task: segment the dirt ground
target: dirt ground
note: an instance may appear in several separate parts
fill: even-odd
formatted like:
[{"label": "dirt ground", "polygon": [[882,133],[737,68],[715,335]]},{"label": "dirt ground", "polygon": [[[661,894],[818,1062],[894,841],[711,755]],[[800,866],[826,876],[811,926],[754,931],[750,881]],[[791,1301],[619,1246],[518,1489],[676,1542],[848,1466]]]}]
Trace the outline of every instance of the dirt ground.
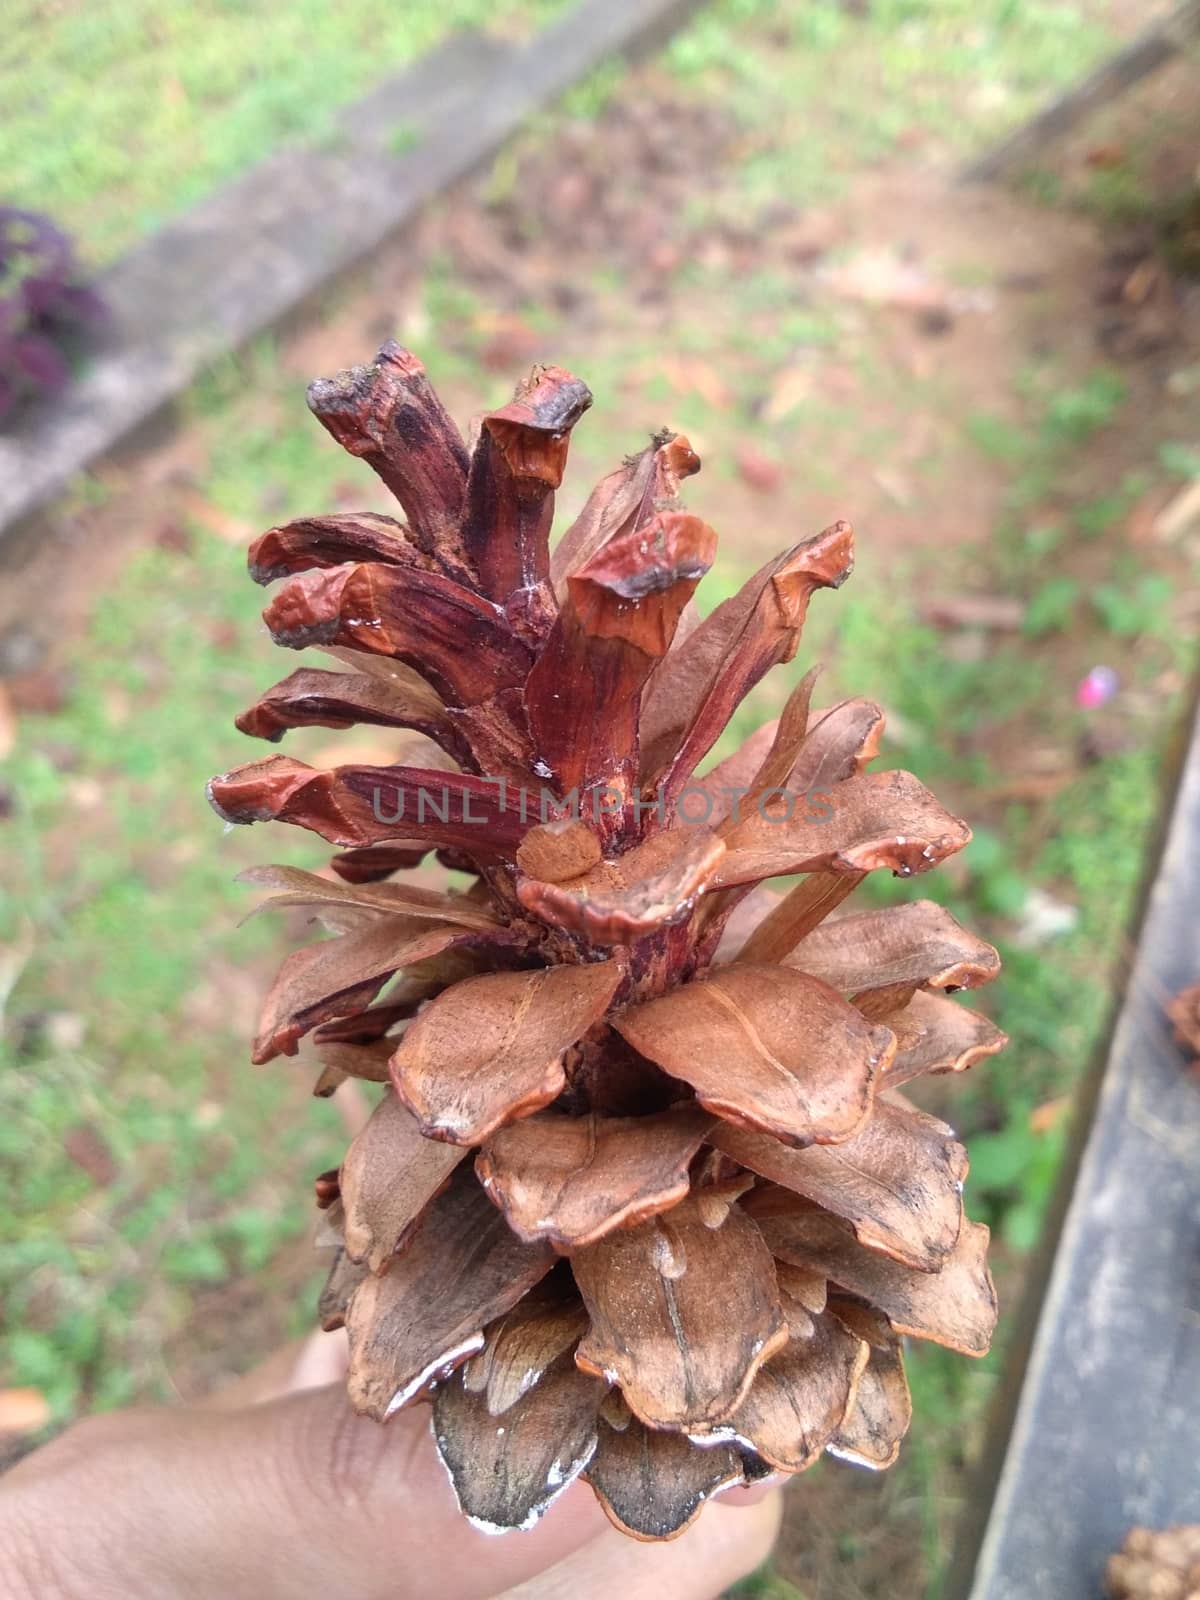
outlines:
[{"label": "dirt ground", "polygon": [[[1011,188],[962,184],[940,155],[924,160],[919,143],[880,170],[862,172],[836,202],[812,208],[770,207],[752,220],[687,227],[684,202],[698,175],[734,174],[748,152],[730,120],[681,96],[667,76],[646,67],[593,123],[568,126],[561,141],[523,147],[516,176],[497,199],[491,178],[462,186],[321,311],[302,316],[281,345],[281,364],[301,382],[362,358],[397,329],[416,346],[479,360],[501,394],[532,360],[568,358],[582,374],[611,371],[615,331],[639,358],[617,369],[617,392],[597,390],[601,448],[580,434],[575,458],[602,461],[610,437],[638,438],[646,430],[644,395],[686,428],[713,464],[703,479],[704,512],[741,560],[762,559],[795,532],[852,513],[863,554],[876,563],[986,540],[1001,514],[1012,474],[1004,458],[963,450],[963,419],[979,412],[1007,420],[1018,411],[1022,371],[1051,352],[1065,382],[1105,359],[1116,360],[1134,398],[1119,436],[1104,439],[1102,460],[1082,465],[1101,484],[1147,458],[1181,392],[1168,383],[1196,351],[1200,293],[1158,264],[1146,230],[1106,229],[1072,209],[1052,209]],[[8,562],[0,605],[7,672],[72,637],[103,587],[151,529],[186,514],[204,454],[198,433],[162,424],[162,442],[138,445],[97,474],[109,503],[96,511],[70,502],[14,543],[21,560]],[[780,348],[769,307],[759,315],[688,282],[694,267],[719,279],[745,271],[778,276],[787,296],[821,325],[812,342]],[[428,276],[450,270],[474,291],[478,304],[466,318],[433,324],[419,301]],[[763,420],[764,445],[743,427],[728,437],[721,419],[737,400]],[[440,384],[464,417],[491,400],[465,381]],[[1168,186],[1188,154],[1176,144],[1158,153],[1156,180]],[[1084,136],[1051,157],[1069,170],[1094,158]],[[374,489],[355,479],[346,491],[358,504]],[[1140,265],[1147,276],[1123,299],[1120,290]],[[614,318],[614,276],[620,281],[620,319]],[[1143,523],[1159,508],[1138,507]],[[786,450],[774,443],[785,422]]]},{"label": "dirt ground", "polygon": [[[1027,525],[1062,520],[1067,506],[1104,496],[1197,421],[1200,291],[1166,266],[1147,236],[1014,188],[965,188],[938,142],[917,130],[825,204],[739,213],[736,174],[760,139],[650,65],[626,80],[596,118],[520,142],[500,168],[463,187],[279,343],[281,368],[299,382],[365,358],[391,332],[443,360],[442,390],[460,417],[494,402],[532,359],[559,359],[593,382],[596,418],[581,427],[573,474],[579,492],[610,457],[662,421],[684,426],[709,464],[689,497],[746,567],[843,514],[859,528],[863,561],[880,581],[955,600],[1012,509],[1013,466],[1003,430],[1019,426],[1033,368],[1051,356],[1062,387],[1081,386],[1099,362],[1118,369],[1129,395],[1122,426],[1075,455],[1071,481],[1046,484],[1018,513]],[[23,566],[6,571],[0,601],[0,666],[20,714],[138,549],[189,518],[224,515],[196,501],[206,453],[204,429],[191,424],[100,470],[103,504],[71,502],[32,534]],[[870,1481],[833,1462],[812,1473],[794,1497],[777,1570],[807,1600],[904,1599],[924,1593],[928,1564],[908,1481],[893,1475]],[[280,1307],[312,1265],[300,1250],[275,1262],[270,1297],[254,1279],[214,1286],[200,1303],[206,1310],[167,1352],[174,1387],[195,1394],[224,1375],[223,1327],[236,1320],[249,1345],[266,1349],[285,1326]],[[1120,508],[1112,538],[1154,570],[1180,571],[1181,553],[1160,535],[1171,491],[1157,481]],[[1086,626],[1029,647],[1052,652],[1065,681],[1073,682],[1114,644]],[[1028,752],[1047,740],[1035,705],[1002,730],[1030,783]],[[1098,159],[1086,133],[1051,158],[1067,185]],[[693,221],[687,204],[699,178],[731,199]],[[1096,544],[1073,569],[1077,577],[1112,565],[1112,544]],[[727,283],[749,272],[771,292],[730,300]],[[986,418],[994,449],[964,442],[964,419]],[[453,281],[458,296],[429,311],[429,278]],[[210,974],[210,1004],[228,1009],[229,989]],[[356,478],[344,494],[361,504],[371,495]],[[237,976],[238,993],[255,988],[254,966]],[[1149,116],[1153,93],[1126,113]],[[1174,80],[1155,91],[1178,103]],[[78,844],[60,840],[60,865]],[[478,393],[480,368],[493,389]]]}]

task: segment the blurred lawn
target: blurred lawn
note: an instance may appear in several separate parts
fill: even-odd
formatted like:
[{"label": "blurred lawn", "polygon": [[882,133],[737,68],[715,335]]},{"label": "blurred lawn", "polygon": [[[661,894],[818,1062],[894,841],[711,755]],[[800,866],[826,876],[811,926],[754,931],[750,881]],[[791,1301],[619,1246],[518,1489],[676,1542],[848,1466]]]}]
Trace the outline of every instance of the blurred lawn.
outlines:
[{"label": "blurred lawn", "polygon": [[[460,27],[524,32],[565,10],[570,0],[345,0],[336,6],[317,0],[90,0],[82,5],[40,0],[10,0],[0,38],[0,170],[7,202],[50,213],[77,238],[85,257],[98,265],[286,140],[330,138],[337,109]],[[870,17],[873,48],[867,67],[849,45],[859,19],[835,0],[775,7],[761,0],[726,0],[705,10],[669,47],[670,65],[685,78],[721,70],[730,108],[761,125],[762,93],[780,85],[777,54],[766,57],[740,30],[748,23],[771,27],[794,48],[786,96],[770,96],[784,125],[746,157],[743,200],[775,199],[801,182],[813,197],[829,192],[841,171],[886,156],[918,120],[942,117],[947,82],[970,82],[973,114],[946,123],[945,136],[970,142],[1020,116],[1037,96],[1072,79],[1101,50],[1106,36],[1090,5],[1063,0],[873,0]],[[840,129],[836,148],[794,137],[815,100]],[[604,69],[593,86],[604,92],[620,79],[619,71]]]},{"label": "blurred lawn", "polygon": [[527,29],[562,10],[567,0],[243,0],[88,0],[83,4],[9,0],[0,34],[0,162],[6,202],[50,213],[77,237],[87,259],[100,263],[287,140],[329,138],[338,109],[460,28],[485,25],[495,30]]},{"label": "blurred lawn", "polygon": [[[17,806],[6,827],[12,869],[0,907],[0,997],[11,979],[0,1079],[0,1163],[16,1175],[0,1225],[3,1380],[42,1388],[58,1417],[198,1383],[197,1348],[212,1348],[214,1372],[250,1359],[284,1327],[306,1324],[317,1268],[303,1251],[311,1176],[336,1160],[343,1141],[334,1110],[306,1098],[308,1073],[287,1060],[254,1070],[245,1059],[249,1020],[271,962],[298,931],[263,920],[235,929],[247,899],[230,881],[251,860],[320,864],[329,853],[291,829],[222,831],[200,792],[206,776],[260,753],[232,730],[232,716],[297,663],[269,645],[242,558],[244,542],[269,522],[349,503],[384,509],[369,474],[330,444],[305,411],[295,354],[268,340],[214,372],[189,398],[184,421],[196,465],[185,511],[171,525],[147,524],[139,552],[97,602],[87,636],[70,646],[71,695],[56,716],[25,715],[7,775]],[[1160,551],[1130,551],[1121,530],[1146,492],[1176,488],[1200,469],[1182,430],[1132,469],[1106,468],[1111,447],[1135,422],[1127,379],[1104,363],[1067,373],[1051,354],[1030,352],[987,408],[955,416],[952,455],[912,470],[917,492],[951,495],[975,474],[1002,471],[1006,486],[993,528],[960,547],[891,552],[864,539],[860,572],[837,596],[817,596],[798,661],[738,719],[744,735],[814,659],[827,663],[818,699],[859,692],[883,699],[893,728],[885,751],[980,825],[960,865],[910,884],[870,882],[866,897],[932,895],[1001,945],[1006,973],[977,999],[1014,1037],[1009,1053],[948,1086],[941,1107],[971,1143],[970,1210],[997,1228],[999,1268],[1013,1280],[1038,1237],[1067,1133],[1070,1095],[1101,1035],[1123,959],[1123,938],[1159,797],[1162,733],[1192,649]],[[0,45],[10,107],[0,138],[10,192],[54,212],[102,256],[290,134],[319,138],[331,108],[459,21],[544,18],[551,3],[246,8],[109,4],[80,10],[23,6]],[[636,306],[619,262],[594,262],[580,288],[592,319],[531,300],[520,312],[545,352],[578,368],[598,397],[574,445],[560,528],[600,473],[664,419],[700,435],[707,465],[688,500],[723,533],[722,564],[700,591],[707,605],[730,592],[757,558],[761,508],[734,479],[734,446],[747,436],[855,518],[873,469],[891,458],[906,410],[953,407],[954,395],[895,368],[869,317],[797,298],[793,275],[681,263],[678,292],[659,317]],[[725,108],[739,130],[734,160],[720,178],[698,174],[690,207],[703,226],[743,226],[779,200],[801,207],[835,199],[919,127],[946,160],[979,145],[1103,51],[1105,5],[1033,0],[876,0],[865,19],[833,0],[724,0],[703,12],[664,51],[663,70],[681,94]],[[898,1468],[896,1504],[936,1575],[1003,1351],[978,1364],[920,1345],[910,1359],[919,1420]],[[488,358],[492,309],[446,256],[434,262],[397,332],[417,345],[462,415],[505,389]],[[1074,748],[1088,729],[1063,674],[1109,659],[1144,712],[1130,736],[1038,802],[1004,797],[1027,744]],[[794,353],[842,362],[887,403],[870,422],[821,387],[784,417],[763,422],[754,395]],[[929,590],[1010,595],[1027,605],[1025,629],[959,654],[919,614]],[[521,194],[521,163],[620,96],[626,75],[608,66],[498,159],[485,187],[493,201]],[[1075,927],[1050,943],[1023,945],[1019,931],[1035,891],[1075,907]],[[663,370],[668,350],[718,370],[730,398],[679,391]],[[307,758],[360,739],[359,733],[289,735],[288,749]],[[103,474],[79,495],[121,511],[122,478]],[[530,242],[549,231],[546,216],[528,216]],[[760,1594],[799,1593],[777,1577]],[[722,502],[746,520],[722,524]]]}]

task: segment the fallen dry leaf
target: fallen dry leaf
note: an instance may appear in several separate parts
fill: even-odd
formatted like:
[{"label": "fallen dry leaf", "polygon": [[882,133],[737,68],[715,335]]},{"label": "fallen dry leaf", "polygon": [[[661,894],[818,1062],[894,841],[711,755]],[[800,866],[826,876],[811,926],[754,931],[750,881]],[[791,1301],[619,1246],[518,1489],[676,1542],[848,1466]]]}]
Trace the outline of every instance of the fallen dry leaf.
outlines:
[{"label": "fallen dry leaf", "polygon": [[682,357],[663,361],[658,369],[678,394],[696,394],[715,410],[725,410],[732,404],[733,398],[730,389],[713,365],[697,357]]},{"label": "fallen dry leaf", "polygon": [[1185,486],[1166,504],[1154,519],[1152,530],[1155,537],[1161,540],[1170,541],[1186,531],[1200,518],[1200,479],[1196,479]]},{"label": "fallen dry leaf", "polygon": [[22,713],[55,714],[62,709],[68,697],[70,686],[69,676],[63,669],[44,669],[19,674],[9,679],[6,686],[13,710]]},{"label": "fallen dry leaf", "polygon": [[955,311],[986,308],[987,300],[979,293],[954,288],[918,261],[907,259],[889,249],[867,249],[850,256],[839,264],[820,269],[819,275],[832,291],[841,298],[866,304],[895,307],[915,311]]},{"label": "fallen dry leaf", "polygon": [[106,1187],[114,1181],[118,1168],[112,1152],[106,1140],[95,1126],[87,1123],[81,1123],[70,1129],[63,1136],[62,1143],[64,1152],[73,1163],[98,1185]]},{"label": "fallen dry leaf", "polygon": [[18,727],[17,716],[11,695],[4,685],[0,683],[0,760],[5,759],[11,755],[15,747]]},{"label": "fallen dry leaf", "polygon": [[245,547],[252,541],[257,531],[253,525],[238,518],[223,510],[198,492],[189,490],[184,497],[184,505],[189,516],[204,529],[227,543],[237,547]]},{"label": "fallen dry leaf", "polygon": [[872,478],[888,498],[896,505],[903,509],[909,507],[913,501],[913,491],[907,478],[897,471],[879,467],[872,470]]},{"label": "fallen dry leaf", "polygon": [[922,617],[936,626],[949,627],[967,627],[1000,630],[1016,630],[1021,627],[1025,613],[1025,606],[1020,600],[1004,596],[984,595],[957,595],[930,600],[921,607]]},{"label": "fallen dry leaf", "polygon": [[1036,1134],[1043,1134],[1052,1131],[1070,1111],[1072,1102],[1070,1096],[1059,1096],[1039,1104],[1029,1115],[1029,1130]]},{"label": "fallen dry leaf", "polygon": [[527,364],[533,360],[542,343],[542,336],[527,323],[516,317],[499,318],[480,351],[480,360],[488,371],[507,373],[510,369]]},{"label": "fallen dry leaf", "polygon": [[32,922],[24,919],[18,926],[16,939],[5,945],[0,945],[0,1022],[3,1018],[6,1003],[34,950],[35,940]]},{"label": "fallen dry leaf", "polygon": [[752,489],[760,493],[771,493],[779,487],[783,474],[781,465],[752,444],[745,443],[736,451],[735,464],[741,479]]},{"label": "fallen dry leaf", "polygon": [[49,1422],[51,1415],[49,1403],[40,1390],[30,1387],[18,1387],[0,1390],[0,1434],[26,1434],[39,1430]]},{"label": "fallen dry leaf", "polygon": [[813,390],[815,378],[810,368],[794,365],[783,369],[774,376],[760,411],[763,422],[772,423],[782,421],[808,399]]}]

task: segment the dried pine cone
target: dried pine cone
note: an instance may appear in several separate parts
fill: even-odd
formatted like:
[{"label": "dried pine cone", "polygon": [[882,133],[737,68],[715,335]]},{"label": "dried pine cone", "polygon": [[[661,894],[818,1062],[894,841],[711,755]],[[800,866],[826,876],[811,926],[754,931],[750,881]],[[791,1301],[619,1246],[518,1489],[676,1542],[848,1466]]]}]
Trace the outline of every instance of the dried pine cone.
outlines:
[{"label": "dried pine cone", "polygon": [[1183,1525],[1159,1531],[1143,1528],[1132,1529],[1120,1552],[1110,1559],[1106,1571],[1106,1591],[1112,1600],[1200,1600],[1200,1525]]},{"label": "dried pine cone", "polygon": [[[267,532],[250,551],[254,578],[282,582],[264,616],[277,643],[324,646],[342,669],[297,671],[238,719],[243,731],[273,740],[299,724],[397,728],[396,765],[319,771],[283,756],[242,767],[212,782],[212,802],[226,820],[297,822],[339,847],[328,879],[277,866],[250,873],[279,906],[305,906],[336,935],[289,956],[267,1000],[253,1059],[262,1063],[313,1036],[326,1094],[348,1075],[390,1086],[340,1168],[317,1183],[340,1249],[320,1309],[325,1327],[348,1327],[352,1403],[378,1420],[432,1392],[435,1436],[466,1513],[481,1526],[526,1527],[582,1472],[618,1526],[643,1539],[675,1535],[717,1489],[777,1469],[798,1473],[827,1451],[878,1468],[893,1462],[911,1414],[900,1349],[904,1334],[982,1355],[996,1321],[985,1228],[962,1217],[966,1153],[943,1123],[910,1107],[898,1089],[919,1074],[960,1070],[1004,1044],[993,1024],[942,994],[995,976],[997,954],[930,901],[826,919],[868,871],[923,872],[966,844],[970,832],[906,772],[868,773],[884,718],[866,699],[811,712],[812,673],[796,687],[781,716],[716,767],[694,776],[740,701],[770,668],[793,659],[810,595],[850,575],[853,535],[843,522],[791,548],[701,623],[688,602],[715,555],[715,534],[677,498],[699,463],[685,438],[665,432],[601,483],[551,555],[548,536],[570,430],[591,402],[586,386],[559,368],[537,368],[510,404],[483,417],[469,451],[411,353],[389,343],[372,365],[311,386],[309,404],[329,432],[377,471],[402,505],[408,525],[370,514],[307,518]],[[396,877],[428,854],[475,877],[466,892],[436,892]],[[783,898],[757,887],[778,874],[803,875]]]},{"label": "dried pine cone", "polygon": [[1171,1000],[1167,1008],[1168,1019],[1173,1027],[1175,1040],[1182,1050],[1188,1053],[1193,1070],[1200,1070],[1200,982],[1184,989]]}]

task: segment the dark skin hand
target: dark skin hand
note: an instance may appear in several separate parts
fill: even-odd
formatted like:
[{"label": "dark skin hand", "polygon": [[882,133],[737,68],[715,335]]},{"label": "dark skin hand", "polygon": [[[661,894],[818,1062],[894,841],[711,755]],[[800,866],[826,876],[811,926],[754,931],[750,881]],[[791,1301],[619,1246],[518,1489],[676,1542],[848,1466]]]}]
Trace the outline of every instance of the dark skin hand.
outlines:
[{"label": "dark skin hand", "polygon": [[345,1358],[341,1336],[320,1335],[279,1355],[202,1406],[128,1411],[84,1420],[0,1478],[0,1600],[379,1600],[482,1600],[500,1595],[513,1600],[712,1600],[767,1558],[779,1527],[779,1490],[740,1490],[715,1502],[683,1536],[666,1544],[641,1544],[613,1530],[586,1485],[572,1485],[532,1532],[490,1538],[465,1524],[430,1439],[428,1407],[413,1407],[383,1428],[350,1412],[339,1377]]}]

